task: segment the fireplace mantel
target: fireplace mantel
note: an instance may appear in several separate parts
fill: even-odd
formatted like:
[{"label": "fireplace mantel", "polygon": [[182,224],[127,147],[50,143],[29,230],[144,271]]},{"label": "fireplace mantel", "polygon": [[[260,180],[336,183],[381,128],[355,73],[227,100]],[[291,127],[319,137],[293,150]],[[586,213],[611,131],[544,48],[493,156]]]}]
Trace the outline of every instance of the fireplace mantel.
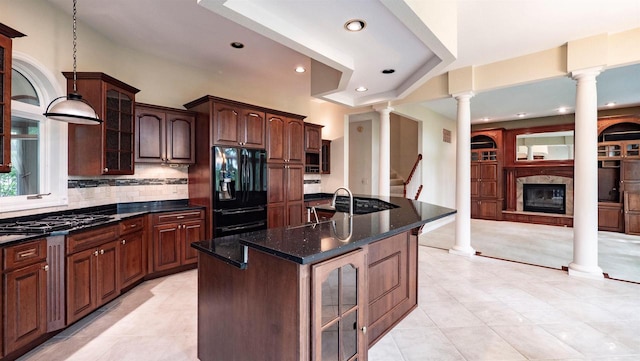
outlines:
[{"label": "fireplace mantel", "polygon": [[517,182],[518,178],[538,176],[550,176],[567,178],[573,180],[574,174],[573,165],[569,165],[565,166],[524,166],[504,167],[505,178],[506,198],[506,211],[522,211],[522,209],[518,210],[518,187]]}]

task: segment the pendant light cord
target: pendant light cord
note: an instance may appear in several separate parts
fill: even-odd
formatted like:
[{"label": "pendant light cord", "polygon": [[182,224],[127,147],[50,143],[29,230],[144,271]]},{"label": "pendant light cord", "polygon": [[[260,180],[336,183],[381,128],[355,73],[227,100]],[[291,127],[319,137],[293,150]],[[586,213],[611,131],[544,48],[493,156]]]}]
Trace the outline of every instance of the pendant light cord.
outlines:
[{"label": "pendant light cord", "polygon": [[77,13],[76,8],[76,0],[73,0],[73,92],[77,94],[77,87],[76,83],[77,81],[76,69],[77,63],[76,59],[77,59],[76,55],[77,47],[77,35],[76,30],[77,32],[76,13]]}]

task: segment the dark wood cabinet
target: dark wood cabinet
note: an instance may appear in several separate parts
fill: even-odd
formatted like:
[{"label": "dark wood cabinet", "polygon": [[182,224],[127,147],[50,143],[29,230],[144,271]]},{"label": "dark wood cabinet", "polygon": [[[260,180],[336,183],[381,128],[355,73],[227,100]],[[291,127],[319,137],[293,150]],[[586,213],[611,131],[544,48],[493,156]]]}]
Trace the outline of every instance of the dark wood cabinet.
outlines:
[{"label": "dark wood cabinet", "polygon": [[135,161],[141,163],[186,164],[195,164],[195,113],[183,110],[163,107],[153,105],[137,103],[135,113],[136,144]]},{"label": "dark wood cabinet", "polygon": [[269,228],[300,225],[304,222],[304,168],[303,164],[304,150],[304,132],[305,126],[303,120],[274,114],[267,114],[267,171],[268,187],[267,224]]},{"label": "dark wood cabinet", "polygon": [[4,274],[3,283],[4,305],[3,309],[4,317],[3,330],[0,334],[4,334],[4,350],[6,354],[13,352],[35,340],[47,332],[47,274],[48,266],[46,260],[46,243],[45,239],[41,239],[5,248],[3,250],[4,263],[3,270]]},{"label": "dark wood cabinet", "polygon": [[67,276],[66,280],[67,288],[67,324],[71,324],[90,313],[97,308],[115,298],[120,294],[120,257],[117,226],[108,226],[68,235],[67,237]]},{"label": "dark wood cabinet", "polygon": [[321,161],[321,174],[330,174],[331,172],[331,141],[329,140],[322,140]]},{"label": "dark wood cabinet", "polygon": [[[69,174],[86,176],[134,174],[134,142],[135,138],[134,123],[134,111],[135,95],[139,90],[103,73],[95,72],[78,72],[77,77],[77,90],[92,105],[103,122],[99,125],[89,125],[69,124],[68,130],[69,136]],[[73,72],[62,72],[67,79],[67,89],[73,89]]]},{"label": "dark wood cabinet", "polygon": [[264,111],[256,110],[236,105],[219,102],[214,105],[213,138],[214,145],[227,146],[238,146],[248,148],[265,149],[265,115]]},{"label": "dark wood cabinet", "polygon": [[317,174],[321,172],[321,161],[323,144],[321,139],[323,126],[309,123],[305,123],[304,127],[305,131],[305,173]]},{"label": "dark wood cabinet", "polygon": [[268,189],[267,223],[269,228],[300,225],[304,222],[304,189],[303,191],[304,175],[303,166],[298,164],[268,163],[267,167]]},{"label": "dark wood cabinet", "polygon": [[144,217],[137,217],[132,219],[128,219],[121,222],[120,227],[121,228],[120,235],[120,283],[121,289],[127,288],[143,278],[147,273],[147,256],[146,240],[144,236]]},{"label": "dark wood cabinet", "polygon": [[598,230],[621,232],[629,234],[640,234],[640,116],[620,116],[600,119],[598,125],[599,134],[598,139]]},{"label": "dark wood cabinet", "polygon": [[498,220],[502,219],[502,204],[503,200],[502,183],[502,129],[473,132],[471,135],[471,167],[470,171],[471,217],[494,220]]},{"label": "dark wood cabinet", "polygon": [[318,153],[321,152],[322,142],[322,130],[323,126],[309,123],[304,123],[305,135],[305,152],[314,152]]},{"label": "dark wood cabinet", "polygon": [[412,311],[417,305],[417,232],[406,232],[369,245],[367,258],[368,286],[368,314],[367,328],[368,345],[375,343],[394,325]]},{"label": "dark wood cabinet", "polygon": [[10,172],[11,168],[10,133],[11,135],[11,88],[12,66],[12,38],[21,37],[25,35],[1,23],[0,24],[0,172]]},{"label": "dark wood cabinet", "polygon": [[191,243],[205,239],[204,216],[204,211],[200,210],[193,210],[191,211],[162,213],[153,216],[152,255],[154,272],[165,271],[185,265],[194,264],[197,262],[197,252],[190,247]]},{"label": "dark wood cabinet", "polygon": [[279,115],[267,114],[267,161],[271,162],[294,163],[303,164],[304,160],[304,124],[303,120]]},{"label": "dark wood cabinet", "polygon": [[361,249],[317,264],[312,266],[311,305],[311,360],[366,360],[368,349],[366,319],[367,308],[365,278],[367,267],[365,263],[366,251]]}]

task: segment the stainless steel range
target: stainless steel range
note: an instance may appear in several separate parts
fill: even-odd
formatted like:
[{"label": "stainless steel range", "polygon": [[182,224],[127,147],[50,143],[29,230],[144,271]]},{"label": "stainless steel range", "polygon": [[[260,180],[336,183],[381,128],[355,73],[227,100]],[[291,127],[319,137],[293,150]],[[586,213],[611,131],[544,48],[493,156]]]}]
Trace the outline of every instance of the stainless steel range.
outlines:
[{"label": "stainless steel range", "polygon": [[57,231],[67,230],[78,227],[103,222],[111,219],[112,217],[105,215],[83,214],[70,214],[66,215],[62,215],[48,216],[40,219],[8,222],[4,223],[0,223],[0,235],[15,234],[44,234]]}]

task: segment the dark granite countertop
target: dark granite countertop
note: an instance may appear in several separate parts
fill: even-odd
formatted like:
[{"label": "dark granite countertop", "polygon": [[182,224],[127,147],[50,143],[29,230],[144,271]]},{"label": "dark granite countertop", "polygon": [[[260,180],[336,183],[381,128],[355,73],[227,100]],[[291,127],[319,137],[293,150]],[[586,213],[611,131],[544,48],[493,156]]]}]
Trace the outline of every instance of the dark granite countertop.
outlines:
[{"label": "dark granite countertop", "polygon": [[194,209],[201,209],[204,207],[194,206],[189,206],[188,199],[177,200],[123,203],[76,209],[65,211],[36,214],[27,216],[8,219],[0,219],[0,223],[5,222],[11,222],[19,220],[32,220],[41,218],[46,216],[57,215],[80,214],[98,214],[110,216],[110,219],[103,222],[96,223],[71,229],[41,234],[22,234],[0,235],[0,246],[4,246],[8,245],[56,235],[64,235],[75,232],[88,230],[93,228],[116,224],[123,220],[134,217],[150,213],[180,211]]},{"label": "dark granite countertop", "polygon": [[246,246],[301,264],[313,263],[343,254],[372,242],[402,233],[455,213],[455,210],[409,199],[392,197],[369,197],[395,204],[397,208],[366,214],[354,215],[351,219],[345,213],[337,212],[332,219],[313,225],[285,228],[278,228],[252,232],[229,237],[192,243],[192,246],[200,251],[240,268],[245,268],[250,265],[251,260],[246,258]]}]

